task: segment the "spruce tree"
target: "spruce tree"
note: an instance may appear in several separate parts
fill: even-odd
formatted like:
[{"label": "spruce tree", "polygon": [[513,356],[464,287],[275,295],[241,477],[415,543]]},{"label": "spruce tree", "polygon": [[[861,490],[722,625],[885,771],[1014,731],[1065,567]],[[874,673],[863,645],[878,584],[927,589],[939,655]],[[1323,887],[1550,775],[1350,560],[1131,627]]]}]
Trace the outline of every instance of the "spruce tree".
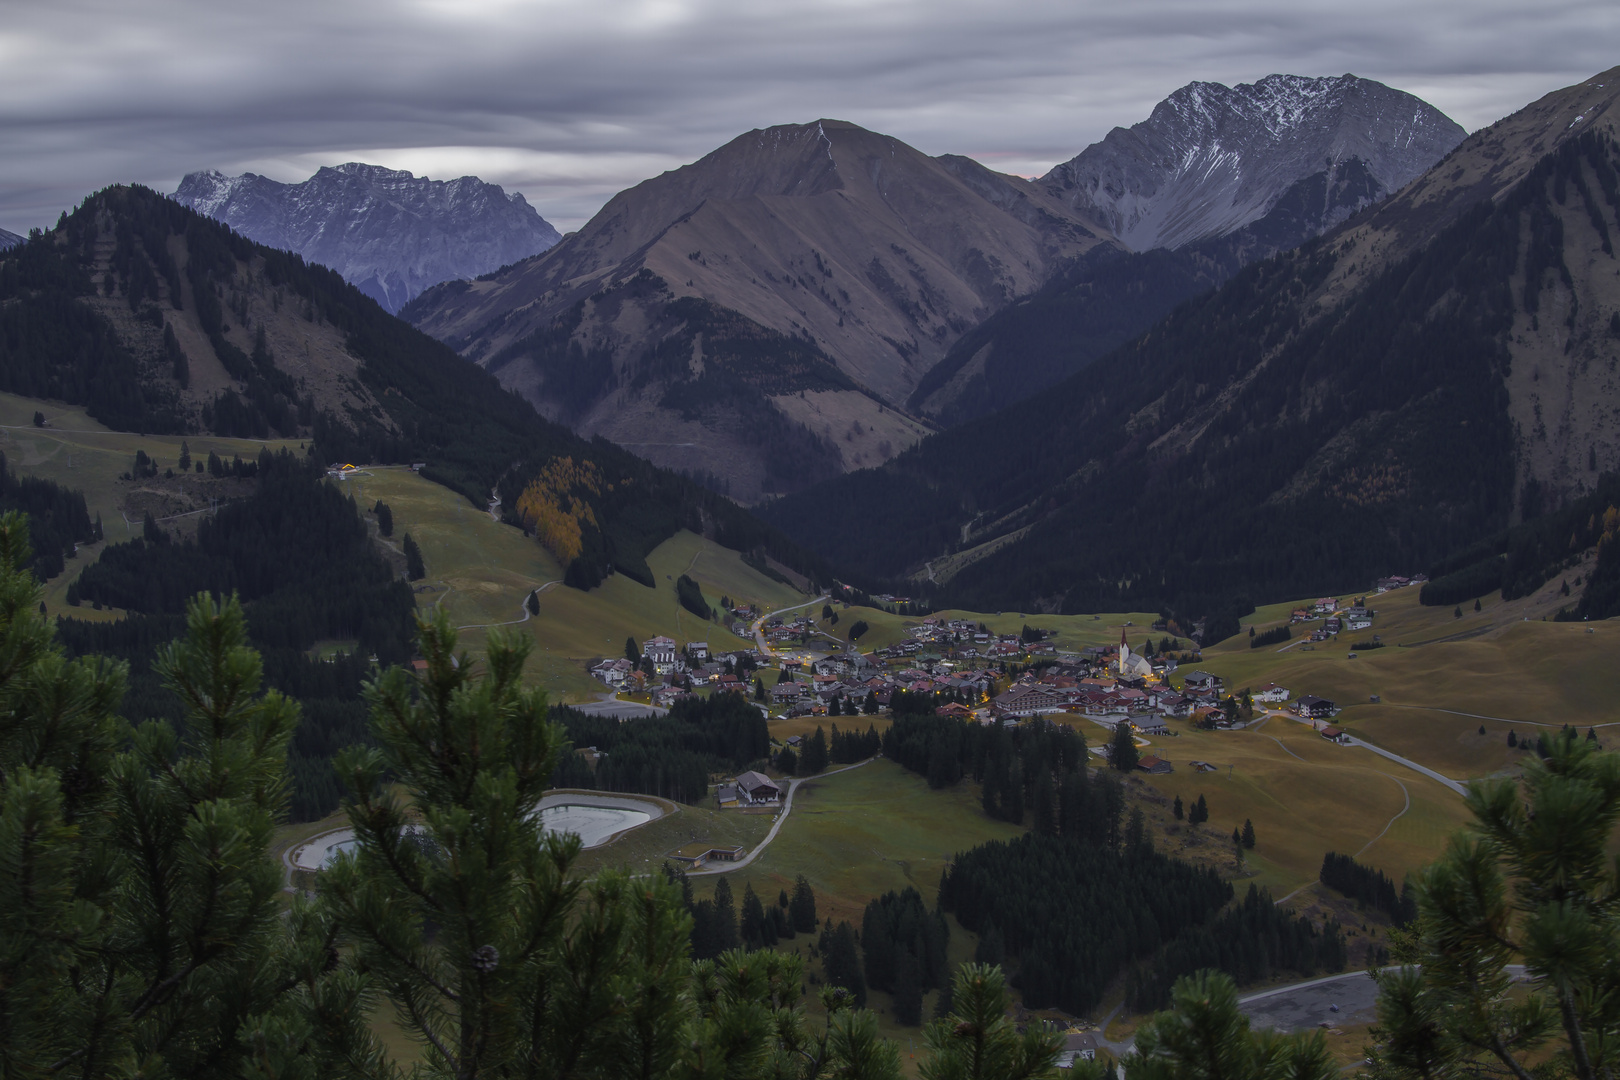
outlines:
[{"label": "spruce tree", "polygon": [[1121,721],[1116,724],[1108,746],[1108,762],[1113,768],[1122,772],[1129,773],[1135,770],[1140,758],[1139,751],[1135,743],[1129,723]]},{"label": "spruce tree", "polygon": [[425,568],[420,550],[409,532],[403,535],[402,545],[407,563],[407,576],[410,581],[420,580],[426,576]]},{"label": "spruce tree", "polygon": [[1181,798],[1177,795],[1175,796],[1172,808],[1172,813],[1175,820],[1180,821],[1184,819],[1184,810]]},{"label": "spruce tree", "polygon": [[734,949],[740,946],[738,918],[731,887],[725,876],[721,875],[717,879],[714,895],[715,917],[715,939],[721,952]]},{"label": "spruce tree", "polygon": [[804,933],[814,932],[817,924],[816,902],[814,893],[808,879],[801,873],[796,879],[795,887],[789,903],[789,911],[793,927],[797,932]]},{"label": "spruce tree", "polygon": [[1243,847],[1252,850],[1255,846],[1256,840],[1254,827],[1251,819],[1246,819],[1242,828],[1241,841]]},{"label": "spruce tree", "polygon": [[753,888],[752,883],[748,883],[745,888],[741,911],[741,923],[740,932],[743,949],[751,951],[765,947],[765,916],[763,906]]},{"label": "spruce tree", "polygon": [[628,660],[633,664],[639,664],[641,659],[641,652],[633,637],[627,637],[624,650],[624,658]]},{"label": "spruce tree", "polygon": [[895,963],[894,985],[892,996],[894,1015],[897,1022],[906,1026],[919,1026],[922,1021],[922,992],[917,962],[909,950],[903,947],[898,950]]}]

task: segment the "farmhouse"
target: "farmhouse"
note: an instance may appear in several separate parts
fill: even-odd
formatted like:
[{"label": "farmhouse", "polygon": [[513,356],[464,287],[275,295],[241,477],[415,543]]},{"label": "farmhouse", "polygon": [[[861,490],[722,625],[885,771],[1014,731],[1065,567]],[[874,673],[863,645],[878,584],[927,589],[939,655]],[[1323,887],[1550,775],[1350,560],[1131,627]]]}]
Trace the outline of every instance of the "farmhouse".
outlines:
[{"label": "farmhouse", "polygon": [[1169,774],[1174,770],[1168,761],[1153,755],[1148,755],[1140,758],[1137,764],[1139,770],[1156,775]]},{"label": "farmhouse", "polygon": [[1351,738],[1341,728],[1331,725],[1327,725],[1322,728],[1319,733],[1323,738],[1338,743],[1347,744]]},{"label": "farmhouse", "polygon": [[780,801],[781,793],[780,788],[766,776],[756,771],[750,770],[739,775],[735,781],[738,802],[742,805],[756,805]]},{"label": "farmhouse", "polygon": [[1132,716],[1128,722],[1135,731],[1143,735],[1154,734],[1168,734],[1168,727],[1163,717],[1148,715]]},{"label": "farmhouse", "polygon": [[1311,695],[1304,695],[1297,701],[1297,710],[1299,715],[1303,717],[1320,718],[1330,716],[1336,711],[1335,705],[1332,701]]}]

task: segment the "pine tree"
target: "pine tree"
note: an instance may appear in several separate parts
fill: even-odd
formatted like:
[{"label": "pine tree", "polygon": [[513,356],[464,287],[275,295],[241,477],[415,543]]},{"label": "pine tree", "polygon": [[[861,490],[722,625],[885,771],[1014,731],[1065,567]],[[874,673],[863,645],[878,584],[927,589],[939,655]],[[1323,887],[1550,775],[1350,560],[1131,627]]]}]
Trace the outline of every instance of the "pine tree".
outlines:
[{"label": "pine tree", "polygon": [[1229,974],[1207,970],[1178,979],[1172,990],[1172,1010],[1157,1015],[1138,1029],[1134,1050],[1123,1059],[1126,1076],[1168,1080],[1202,1080],[1207,1077],[1285,1077],[1289,1080],[1335,1080],[1339,1074],[1337,1063],[1328,1052],[1322,1031],[1280,1036],[1272,1031],[1254,1033],[1238,1005],[1236,987]]},{"label": "pine tree", "polygon": [[1200,794],[1196,803],[1188,816],[1189,823],[1195,825],[1209,821],[1209,813],[1204,794]]},{"label": "pine tree", "polygon": [[976,963],[988,965],[1000,965],[1005,959],[1005,948],[1002,936],[996,925],[992,921],[981,935],[975,948],[974,959]]},{"label": "pine tree", "polygon": [[1175,796],[1172,808],[1173,817],[1178,821],[1184,820],[1184,810],[1181,798],[1177,795]]},{"label": "pine tree", "polygon": [[1242,846],[1246,849],[1254,849],[1256,841],[1255,832],[1251,819],[1246,819],[1242,828],[1241,839]]},{"label": "pine tree", "polygon": [[384,537],[392,536],[393,529],[393,521],[391,508],[379,499],[374,508],[374,514],[377,520],[379,534]]},{"label": "pine tree", "polygon": [[740,930],[742,946],[747,950],[754,951],[765,947],[765,915],[762,903],[749,882],[745,887],[741,911],[741,925]]},{"label": "pine tree", "polygon": [[420,580],[426,576],[425,568],[420,550],[411,535],[407,532],[403,536],[402,545],[407,563],[407,576],[410,581]]},{"label": "pine tree", "polygon": [[544,832],[536,812],[563,743],[559,728],[548,722],[544,692],[523,687],[523,669],[532,646],[528,637],[491,633],[482,664],[456,652],[456,635],[442,610],[418,635],[427,670],[421,681],[395,667],[366,688],[377,746],[340,753],[337,766],[353,795],[346,805],[359,849],[323,872],[322,888],[343,930],[347,953],[391,1004],[403,1027],[424,1043],[428,1072],[468,1079],[501,1075],[515,1059],[551,1076],[612,1071],[624,1059],[671,1066],[691,1038],[677,1002],[688,974],[688,926],[679,888],[663,874],[636,881],[612,872],[585,883],[569,880],[581,844],[574,834]]},{"label": "pine tree", "polygon": [[[1020,1034],[1007,1016],[1009,1001],[1000,967],[965,963],[957,972],[952,989],[951,1014],[929,1023],[924,1033],[930,1055],[919,1069],[924,1080],[1028,1080],[1051,1075],[1061,1046],[1060,1037],[1033,1023]],[[1101,1080],[1104,1074],[1102,1062],[1075,1061],[1074,1080]]]},{"label": "pine tree", "polygon": [[919,1026],[922,1022],[922,992],[916,959],[908,949],[903,947],[898,950],[895,963],[894,987],[892,997],[895,1020],[904,1026]]},{"label": "pine tree", "polygon": [[525,602],[525,607],[530,616],[537,616],[540,612],[540,603],[538,597],[538,590],[532,590]]}]

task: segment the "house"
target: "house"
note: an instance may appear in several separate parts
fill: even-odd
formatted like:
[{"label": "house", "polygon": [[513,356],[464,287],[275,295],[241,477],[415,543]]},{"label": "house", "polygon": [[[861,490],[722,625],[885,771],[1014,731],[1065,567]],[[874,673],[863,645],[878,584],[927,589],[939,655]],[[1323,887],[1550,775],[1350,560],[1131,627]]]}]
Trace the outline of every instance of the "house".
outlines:
[{"label": "house", "polygon": [[1221,685],[1221,681],[1219,677],[1201,670],[1195,670],[1184,677],[1183,685],[1186,690],[1198,693],[1206,693],[1218,691]]},{"label": "house", "polygon": [[805,684],[798,683],[791,681],[784,681],[776,684],[770,691],[771,700],[775,704],[790,704],[798,701]]},{"label": "house", "polygon": [[739,775],[735,782],[738,800],[741,805],[755,805],[779,802],[781,795],[780,788],[771,780],[759,772],[750,770]]},{"label": "house", "polygon": [[1252,695],[1253,701],[1271,703],[1280,703],[1288,700],[1290,693],[1288,689],[1273,683],[1269,683]]},{"label": "house", "polygon": [[739,796],[735,784],[722,784],[717,787],[716,795],[719,808],[724,809],[736,808],[739,804]]},{"label": "house", "polygon": [[1169,729],[1163,717],[1149,715],[1131,716],[1128,722],[1133,729],[1140,734],[1168,734]]},{"label": "house", "polygon": [[1158,775],[1173,773],[1173,768],[1169,762],[1154,755],[1142,756],[1138,761],[1137,768],[1141,771]]},{"label": "house", "polygon": [[1298,714],[1303,717],[1320,718],[1333,715],[1336,710],[1335,705],[1332,701],[1311,695],[1303,695],[1297,702],[1296,707]]},{"label": "house", "polygon": [[1347,626],[1350,631],[1357,631],[1367,629],[1372,626],[1372,620],[1367,617],[1350,617],[1347,622]]},{"label": "house", "polygon": [[1073,1068],[1075,1060],[1093,1061],[1096,1057],[1097,1043],[1095,1036],[1089,1033],[1065,1033],[1063,1045],[1056,1062],[1056,1067],[1063,1069]]},{"label": "house", "polygon": [[1323,738],[1337,743],[1346,744],[1350,743],[1350,736],[1337,726],[1327,725],[1321,729],[1319,733]]},{"label": "house", "polygon": [[707,642],[702,641],[688,643],[687,652],[696,660],[700,663],[708,659],[708,647]]}]

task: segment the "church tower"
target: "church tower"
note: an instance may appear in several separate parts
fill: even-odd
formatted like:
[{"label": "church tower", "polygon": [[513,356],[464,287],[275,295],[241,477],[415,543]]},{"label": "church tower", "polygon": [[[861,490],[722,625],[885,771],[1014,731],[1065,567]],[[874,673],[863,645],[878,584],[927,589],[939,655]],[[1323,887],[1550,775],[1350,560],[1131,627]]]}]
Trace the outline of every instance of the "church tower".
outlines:
[{"label": "church tower", "polygon": [[1118,669],[1120,676],[1123,677],[1127,675],[1127,664],[1130,658],[1130,651],[1126,636],[1126,630],[1122,628],[1119,650]]}]

